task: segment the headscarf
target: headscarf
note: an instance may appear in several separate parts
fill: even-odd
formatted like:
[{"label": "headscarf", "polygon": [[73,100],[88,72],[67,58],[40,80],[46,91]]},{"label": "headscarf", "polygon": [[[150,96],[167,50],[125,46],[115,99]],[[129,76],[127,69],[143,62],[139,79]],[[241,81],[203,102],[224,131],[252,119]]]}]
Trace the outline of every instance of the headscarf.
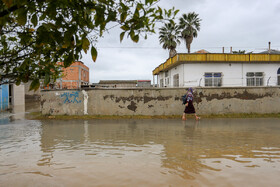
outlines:
[{"label": "headscarf", "polygon": [[187,98],[187,102],[192,101],[193,101],[193,89],[190,87],[188,90]]}]

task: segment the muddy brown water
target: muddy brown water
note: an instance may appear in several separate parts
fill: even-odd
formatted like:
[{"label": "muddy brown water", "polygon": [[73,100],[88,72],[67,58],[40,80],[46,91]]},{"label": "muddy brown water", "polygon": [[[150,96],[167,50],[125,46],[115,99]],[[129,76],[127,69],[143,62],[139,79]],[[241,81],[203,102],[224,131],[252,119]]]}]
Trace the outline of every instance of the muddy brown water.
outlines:
[{"label": "muddy brown water", "polygon": [[184,122],[180,120],[67,120],[52,120],[34,121],[22,119],[11,120],[2,121],[0,128],[0,186],[143,186],[243,186],[278,186],[280,173],[280,119],[203,119],[198,122],[191,120]]}]

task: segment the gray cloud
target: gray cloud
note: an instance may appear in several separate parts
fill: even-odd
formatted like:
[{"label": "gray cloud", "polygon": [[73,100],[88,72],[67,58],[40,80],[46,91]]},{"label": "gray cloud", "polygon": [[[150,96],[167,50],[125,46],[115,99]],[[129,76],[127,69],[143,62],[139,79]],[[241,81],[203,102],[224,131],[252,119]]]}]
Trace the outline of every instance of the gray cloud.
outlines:
[{"label": "gray cloud", "polygon": [[[192,52],[202,49],[205,49],[211,52],[221,52],[223,45],[228,52],[231,45],[234,50],[243,50],[257,52],[266,49],[268,41],[272,41],[272,47],[276,49],[280,49],[280,40],[279,33],[280,27],[279,23],[280,13],[279,14],[280,3],[273,0],[237,0],[233,1],[217,0],[161,0],[158,5],[164,8],[170,8],[173,6],[180,10],[178,17],[185,13],[193,11],[199,14],[202,20],[201,25],[201,30],[198,34],[198,38],[195,38],[191,47]],[[147,40],[141,39],[139,43],[135,44],[129,39],[125,38],[121,44],[119,38],[120,31],[118,28],[110,29],[110,33],[105,34],[104,38],[100,39],[97,45],[98,51],[98,58],[96,63],[93,63],[89,54],[85,55],[82,60],[90,69],[90,82],[97,82],[100,80],[110,80],[114,79],[123,80],[134,79],[132,80],[143,79],[147,79],[152,80],[152,72],[154,68],[165,61],[168,57],[168,51],[162,49],[158,41],[158,35],[150,35]],[[176,50],[182,53],[187,51],[183,42]]]}]

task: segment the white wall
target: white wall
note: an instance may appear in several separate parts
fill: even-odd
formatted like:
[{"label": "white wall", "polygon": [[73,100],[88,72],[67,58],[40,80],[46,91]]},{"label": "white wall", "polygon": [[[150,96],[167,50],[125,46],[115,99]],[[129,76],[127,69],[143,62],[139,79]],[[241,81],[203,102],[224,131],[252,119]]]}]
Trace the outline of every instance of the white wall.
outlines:
[{"label": "white wall", "polygon": [[25,105],[25,86],[22,84],[18,86],[14,84],[13,83],[12,92],[12,105],[15,106],[21,106]]},{"label": "white wall", "polygon": [[[179,87],[190,87],[203,86],[205,85],[204,76],[205,72],[222,72],[222,86],[227,87],[246,86],[246,72],[264,72],[264,81],[263,86],[270,86],[277,86],[277,71],[280,67],[280,63],[185,63],[187,64],[182,64],[175,67],[169,70],[170,81],[170,85],[163,85],[166,87],[173,87],[173,76],[179,73]],[[159,79],[165,79],[165,72],[159,73]]]}]

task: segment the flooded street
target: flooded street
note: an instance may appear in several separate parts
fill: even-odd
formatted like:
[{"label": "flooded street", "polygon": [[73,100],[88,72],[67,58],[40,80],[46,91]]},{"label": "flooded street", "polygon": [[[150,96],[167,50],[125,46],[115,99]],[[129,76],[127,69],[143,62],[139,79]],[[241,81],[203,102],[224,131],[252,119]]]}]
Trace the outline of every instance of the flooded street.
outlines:
[{"label": "flooded street", "polygon": [[21,119],[10,121],[2,116],[0,128],[0,180],[1,186],[216,186],[278,186],[280,173],[280,119],[202,119],[199,123],[188,119],[185,123],[180,120],[67,120],[48,120],[36,121]]}]

